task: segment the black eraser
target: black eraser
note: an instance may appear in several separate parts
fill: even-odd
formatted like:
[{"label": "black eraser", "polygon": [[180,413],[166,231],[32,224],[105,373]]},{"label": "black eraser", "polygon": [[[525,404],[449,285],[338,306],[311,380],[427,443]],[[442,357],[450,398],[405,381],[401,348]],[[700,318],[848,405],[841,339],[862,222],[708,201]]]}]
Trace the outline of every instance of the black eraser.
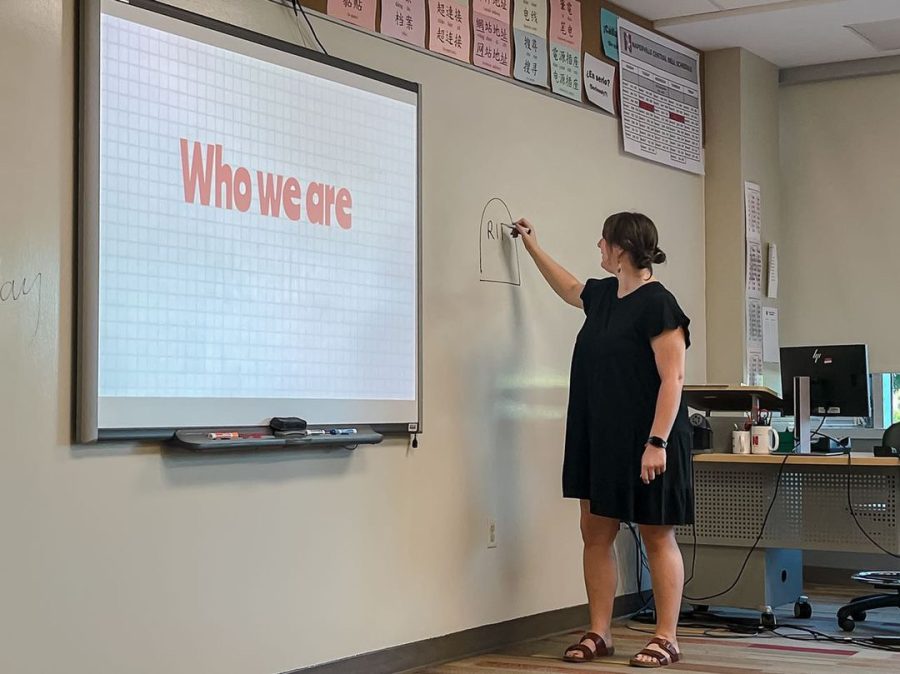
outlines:
[{"label": "black eraser", "polygon": [[307,429],[307,424],[306,420],[296,417],[273,417],[269,424],[272,429],[278,431],[301,431]]}]

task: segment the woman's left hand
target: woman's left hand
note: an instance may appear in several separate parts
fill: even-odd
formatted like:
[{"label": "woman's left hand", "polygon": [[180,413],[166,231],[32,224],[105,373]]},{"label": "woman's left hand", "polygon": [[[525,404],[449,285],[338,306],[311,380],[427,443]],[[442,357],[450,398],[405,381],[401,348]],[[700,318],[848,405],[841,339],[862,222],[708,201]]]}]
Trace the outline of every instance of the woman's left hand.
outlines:
[{"label": "woman's left hand", "polygon": [[666,471],[666,449],[647,444],[642,456],[641,471],[641,479],[643,483],[649,485],[651,481]]}]

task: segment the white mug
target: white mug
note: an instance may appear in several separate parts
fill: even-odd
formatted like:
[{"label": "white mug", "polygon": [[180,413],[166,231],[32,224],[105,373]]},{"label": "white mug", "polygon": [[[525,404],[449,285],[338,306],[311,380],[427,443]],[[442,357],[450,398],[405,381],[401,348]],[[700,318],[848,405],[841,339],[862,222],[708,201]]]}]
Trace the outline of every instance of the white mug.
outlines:
[{"label": "white mug", "polygon": [[737,430],[732,432],[732,450],[734,454],[751,454],[751,435],[750,431],[741,431]]},{"label": "white mug", "polygon": [[751,453],[756,454],[769,454],[777,450],[779,446],[779,435],[772,426],[753,426],[751,430]]}]

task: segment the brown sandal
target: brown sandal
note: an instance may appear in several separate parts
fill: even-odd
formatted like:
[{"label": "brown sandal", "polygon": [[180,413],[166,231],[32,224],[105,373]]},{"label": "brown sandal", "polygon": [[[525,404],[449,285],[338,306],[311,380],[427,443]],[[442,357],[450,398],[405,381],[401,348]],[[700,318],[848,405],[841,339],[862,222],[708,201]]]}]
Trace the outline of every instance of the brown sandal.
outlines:
[{"label": "brown sandal", "polygon": [[[655,637],[648,643],[659,645],[665,652],[663,653],[646,647],[630,660],[630,666],[644,668],[657,668],[667,666],[677,662],[681,659],[681,655],[675,648],[672,643],[661,637]],[[655,663],[638,660],[638,656],[645,656],[656,661]]]},{"label": "brown sandal", "polygon": [[[591,632],[586,632],[577,643],[570,646],[564,652],[563,660],[567,662],[588,662],[592,661],[596,658],[610,656],[614,654],[614,647],[608,647],[602,637],[595,633]],[[581,653],[581,657],[568,655],[573,651]],[[587,641],[592,643],[595,648],[592,649],[582,642]]]}]

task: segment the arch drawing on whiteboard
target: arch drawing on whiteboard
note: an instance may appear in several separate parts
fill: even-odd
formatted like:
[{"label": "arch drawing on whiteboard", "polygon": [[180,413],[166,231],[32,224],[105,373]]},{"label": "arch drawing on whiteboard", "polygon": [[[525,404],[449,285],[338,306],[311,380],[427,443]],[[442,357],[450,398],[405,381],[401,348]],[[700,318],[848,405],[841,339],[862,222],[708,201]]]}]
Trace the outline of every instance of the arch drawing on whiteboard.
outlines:
[{"label": "arch drawing on whiteboard", "polygon": [[512,237],[513,221],[509,208],[502,199],[495,197],[488,201],[483,210],[479,230],[479,258],[480,280],[486,282],[504,283],[517,286],[521,284],[517,241]]}]

